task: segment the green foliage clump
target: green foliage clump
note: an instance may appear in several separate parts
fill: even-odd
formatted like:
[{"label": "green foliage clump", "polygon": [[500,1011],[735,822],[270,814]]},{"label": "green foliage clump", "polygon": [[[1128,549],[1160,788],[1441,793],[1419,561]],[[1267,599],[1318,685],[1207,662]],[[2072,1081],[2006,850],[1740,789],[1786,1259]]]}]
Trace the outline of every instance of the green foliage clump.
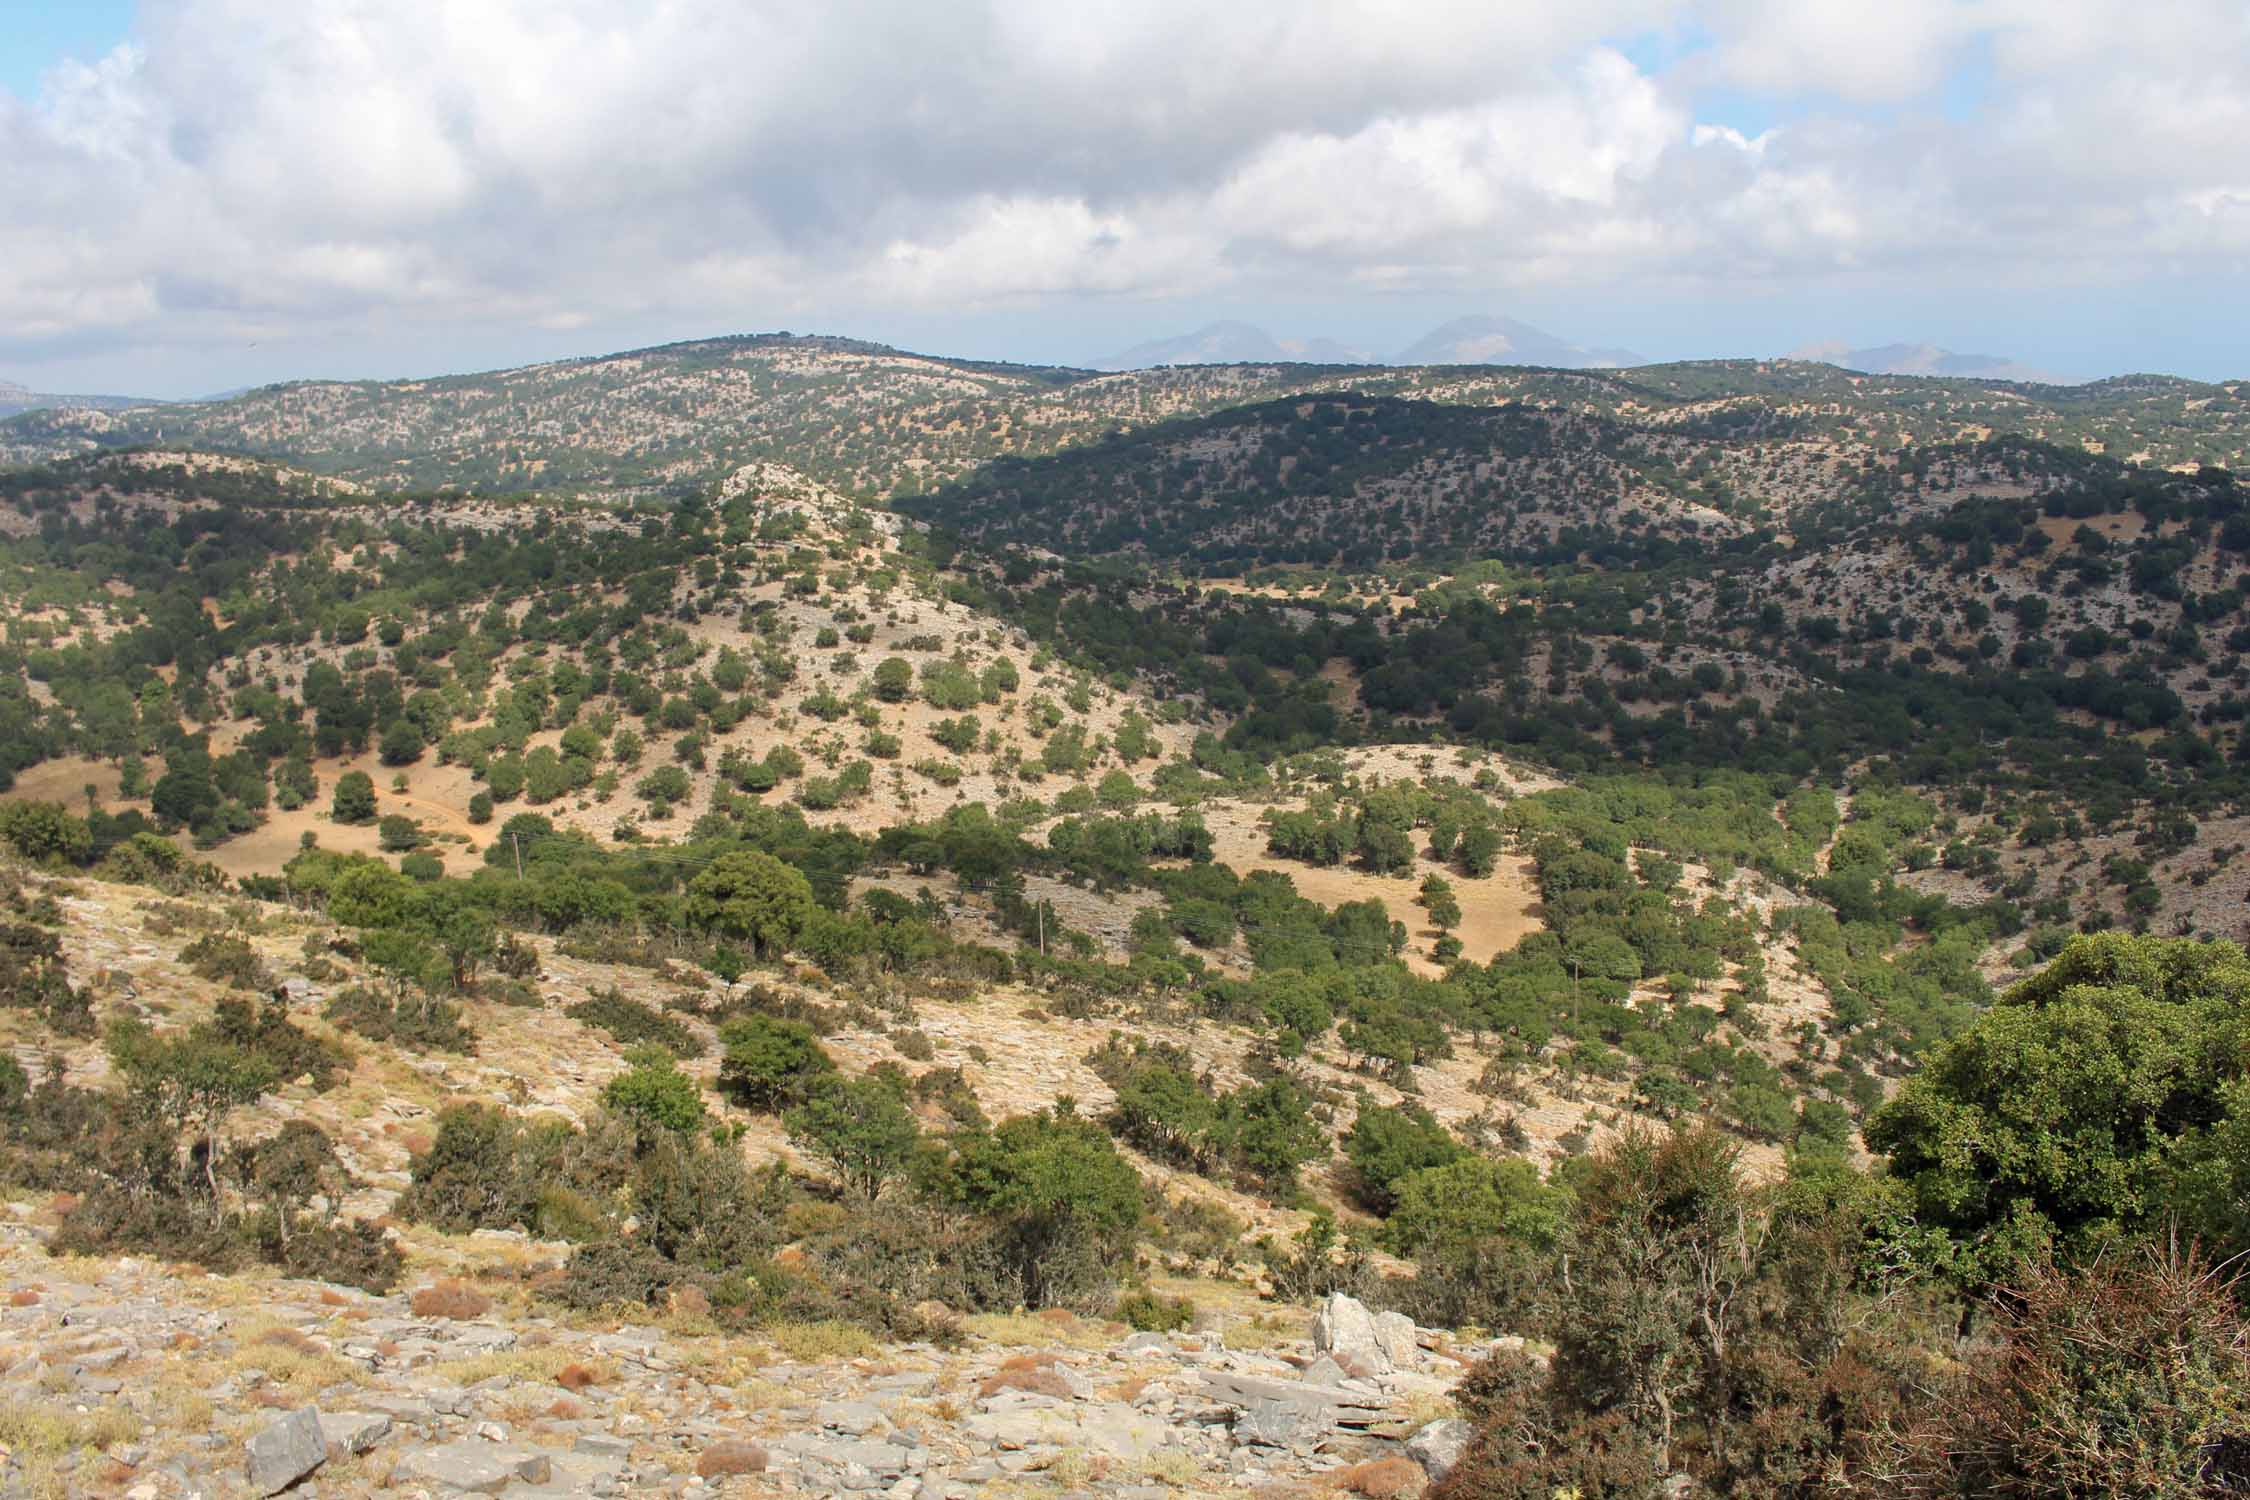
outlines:
[{"label": "green foliage clump", "polygon": [[988,1132],[969,1135],[958,1144],[948,1183],[952,1195],[965,1206],[996,1221],[1001,1261],[1025,1306],[1040,1307],[1082,1303],[1104,1296],[1114,1268],[1129,1258],[1145,1203],[1141,1180],[1100,1127],[1060,1105],[1042,1114],[1014,1117]]},{"label": "green foliage clump", "polygon": [[626,1046],[653,1045],[675,1058],[699,1057],[705,1049],[700,1038],[685,1024],[611,987],[566,1008],[564,1013],[579,1023],[604,1030],[617,1042]]},{"label": "green foliage clump", "polygon": [[802,936],[815,908],[813,889],[803,873],[765,852],[753,850],[723,856],[689,882],[685,911],[692,923],[749,946],[754,956],[764,957],[786,951]]},{"label": "green foliage clump", "polygon": [[1971,1362],[1953,1399],[1934,1403],[1904,1437],[1904,1468],[1917,1495],[2058,1497],[2101,1494],[2204,1500],[2241,1491],[2250,1467],[2250,1320],[2244,1317],[2240,1283],[2227,1281],[2196,1253],[2146,1247],[2101,1258],[2080,1271],[2042,1265],[2027,1272],[1999,1305],[1998,1348]]},{"label": "green foliage clump", "polygon": [[361,771],[348,771],[339,776],[332,794],[331,816],[335,822],[346,824],[365,824],[375,820],[377,809],[376,791],[371,775]]},{"label": "green foliage clump", "polygon": [[1393,1206],[1380,1235],[1384,1246],[1399,1256],[1457,1265],[1472,1257],[1479,1246],[1499,1239],[1543,1253],[1562,1241],[1572,1197],[1565,1186],[1543,1182],[1535,1164],[1520,1158],[1499,1160],[1466,1154],[1447,1162],[1410,1171],[1392,1182]]},{"label": "green foliage clump", "polygon": [[203,979],[226,982],[232,988],[262,992],[274,988],[273,976],[247,939],[238,934],[213,932],[201,935],[188,944],[179,955],[182,962]]},{"label": "green foliage clump", "polygon": [[907,1103],[901,1081],[891,1075],[845,1078],[832,1073],[822,1075],[807,1088],[804,1101],[787,1112],[783,1121],[791,1136],[829,1166],[848,1191],[870,1202],[908,1171],[920,1139],[920,1130]]},{"label": "green foliage clump", "polygon": [[1184,1051],[1138,1043],[1129,1053],[1114,1044],[1093,1058],[1094,1067],[1113,1086],[1117,1098],[1107,1122],[1120,1137],[1156,1159],[1208,1174],[1226,1172],[1281,1198],[1294,1195],[1299,1168],[1327,1153],[1327,1139],[1297,1086],[1284,1079],[1244,1084],[1222,1094],[1194,1070]]},{"label": "green foliage clump", "polygon": [[811,1027],[801,1022],[752,1013],[726,1022],[719,1031],[722,1053],[717,1086],[722,1095],[747,1109],[777,1112],[804,1097],[818,1078],[834,1072],[835,1064],[818,1042]]},{"label": "green foliage clump", "polygon": [[1414,1105],[1403,1108],[1363,1106],[1344,1140],[1344,1152],[1354,1168],[1359,1196],[1366,1206],[1378,1214],[1390,1214],[1397,1205],[1396,1187],[1403,1178],[1426,1169],[1444,1167],[1468,1153],[1426,1109]]},{"label": "green foliage clump", "polygon": [[641,1045],[628,1050],[629,1070],[608,1082],[601,1097],[604,1107],[639,1125],[689,1136],[702,1129],[706,1116],[701,1089],[694,1079],[679,1070],[675,1053],[660,1045]]},{"label": "green foliage clump", "polygon": [[70,983],[57,934],[23,922],[0,922],[0,1006],[32,1012],[59,1035],[82,1038],[92,1036],[96,1030],[91,995]]},{"label": "green foliage clump", "polygon": [[1147,1288],[1134,1289],[1118,1299],[1113,1316],[1140,1332],[1177,1332],[1191,1328],[1197,1315],[1194,1303],[1185,1296],[1166,1298]]},{"label": "green foliage clump", "polygon": [[2058,1252],[2082,1253],[2122,1233],[2147,1231],[2173,1216],[2227,1254],[2250,1245],[2238,1208],[2250,1180],[2250,1058],[2240,1042],[2250,1024],[2250,964],[2236,945],[2104,934],[2073,939],[2047,968],[2010,990],[1962,1036],[1938,1048],[1866,1129],[1870,1147],[1886,1153],[1924,1222],[1947,1233],[1968,1259],[1969,1273],[1996,1278]]}]

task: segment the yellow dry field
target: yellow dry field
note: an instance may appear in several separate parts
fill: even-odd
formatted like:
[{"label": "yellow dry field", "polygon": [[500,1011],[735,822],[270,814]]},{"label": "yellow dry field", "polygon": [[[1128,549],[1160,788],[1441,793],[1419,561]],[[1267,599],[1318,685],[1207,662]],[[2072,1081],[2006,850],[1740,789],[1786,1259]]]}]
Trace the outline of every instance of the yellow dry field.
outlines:
[{"label": "yellow dry field", "polygon": [[1202,810],[1213,837],[1214,859],[1244,875],[1260,869],[1288,875],[1302,896],[1328,907],[1372,898],[1382,902],[1392,919],[1406,924],[1410,937],[1405,961],[1419,974],[1435,978],[1443,972],[1427,955],[1436,933],[1416,899],[1423,876],[1439,873],[1453,883],[1464,917],[1454,933],[1463,944],[1463,957],[1482,964],[1543,926],[1529,859],[1504,855],[1493,876],[1473,880],[1419,856],[1410,876],[1377,876],[1348,866],[1322,867],[1275,857],[1267,852],[1265,831],[1257,820],[1262,809],[1221,803]]},{"label": "yellow dry field", "polygon": [[2065,516],[2039,518],[2034,524],[2057,545],[2070,546],[2080,527],[2087,527],[2110,542],[2128,542],[2138,539],[2145,528],[2145,519],[2135,511],[2119,515],[2105,515],[2082,518]]},{"label": "yellow dry field", "polygon": [[[336,778],[351,770],[365,771],[375,780],[379,815],[402,813],[419,821],[427,835],[458,835],[469,842],[440,841],[430,848],[446,860],[449,874],[466,874],[468,862],[491,837],[490,827],[480,830],[466,820],[466,804],[478,786],[465,766],[439,766],[430,761],[408,769],[408,791],[390,789],[396,769],[382,766],[372,752],[355,758],[317,763],[321,795],[312,803],[291,812],[269,807],[265,824],[208,850],[195,850],[185,832],[177,839],[184,851],[232,876],[276,873],[300,850],[302,834],[312,832],[322,848],[349,853],[380,855],[378,827],[338,825],[326,815]],[[84,785],[94,783],[101,805],[113,811],[148,810],[147,800],[122,799],[117,766],[74,756],[43,762],[19,774],[9,798],[60,802],[76,813],[85,811]],[[227,752],[227,733],[214,734],[214,751]],[[161,773],[161,764],[150,764],[151,775]]]},{"label": "yellow dry field", "polygon": [[96,787],[97,797],[104,806],[114,805],[119,799],[120,772],[114,764],[74,756],[42,762],[18,773],[13,787],[8,795],[19,800],[60,802],[77,814],[85,811],[84,787],[90,783]]}]

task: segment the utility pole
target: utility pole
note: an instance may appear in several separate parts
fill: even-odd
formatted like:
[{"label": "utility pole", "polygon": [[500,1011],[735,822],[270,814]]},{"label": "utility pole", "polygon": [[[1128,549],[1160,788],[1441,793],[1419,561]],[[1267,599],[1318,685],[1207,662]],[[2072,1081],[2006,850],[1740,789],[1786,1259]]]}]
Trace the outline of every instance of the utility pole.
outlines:
[{"label": "utility pole", "polygon": [[523,871],[520,841],[520,834],[511,832],[511,841],[514,852],[514,858],[516,874],[519,882],[523,879]]}]

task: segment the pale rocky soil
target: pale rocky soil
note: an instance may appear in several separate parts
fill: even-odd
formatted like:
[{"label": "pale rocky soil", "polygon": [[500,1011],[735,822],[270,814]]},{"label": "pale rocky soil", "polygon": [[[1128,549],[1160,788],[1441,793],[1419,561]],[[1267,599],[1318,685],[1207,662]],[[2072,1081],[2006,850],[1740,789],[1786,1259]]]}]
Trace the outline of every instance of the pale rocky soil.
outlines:
[{"label": "pale rocky soil", "polygon": [[[1445,1395],[1475,1348],[1447,1350],[1434,1334],[1390,1367],[1314,1365],[1301,1310],[1260,1299],[1256,1279],[1152,1276],[1159,1291],[1192,1297],[1199,1316],[1189,1335],[1161,1337],[1059,1315],[966,1318],[960,1345],[876,1347],[858,1332],[826,1324],[726,1335],[690,1307],[639,1322],[561,1315],[530,1297],[530,1282],[563,1262],[569,1247],[490,1231],[459,1238],[393,1225],[410,1269],[400,1294],[385,1298],[257,1274],[218,1277],[138,1259],[56,1260],[40,1246],[58,1218],[53,1203],[0,1195],[0,1495],[231,1496],[264,1492],[245,1477],[246,1441],[291,1414],[317,1407],[331,1458],[292,1494],[826,1494],[849,1489],[909,1496],[1313,1496],[1401,1451],[1397,1440],[1448,1414]],[[326,1128],[361,1185],[346,1210],[383,1216],[443,1103],[466,1097],[580,1118],[623,1063],[610,1039],[561,1015],[561,1007],[611,983],[653,1004],[686,990],[644,970],[572,960],[544,946],[539,1008],[471,1002],[476,1056],[415,1056],[343,1038],[355,1057],[347,1078],[325,1094],[290,1082],[233,1121],[250,1137],[301,1116]],[[96,989],[104,1015],[135,1007],[168,1027],[199,1019],[221,993],[171,956],[209,924],[245,933],[277,973],[286,973],[326,925],[269,905],[178,902],[132,887],[56,882],[71,977]],[[936,1045],[935,1066],[960,1065],[994,1114],[1034,1107],[1067,1092],[1099,1110],[1108,1093],[1080,1060],[1119,1023],[1056,1019],[1037,1008],[1039,996],[1012,988],[952,1003],[918,1002],[914,1024]],[[1218,1185],[1138,1162],[1161,1191],[1218,1200],[1257,1233],[1289,1234],[1305,1219]],[[1194,1043],[1226,1081],[1238,1081],[1247,1039],[1212,1028],[1127,1022],[1133,1034]],[[414,1314],[407,1294],[442,1277],[466,1279],[493,1308],[461,1321]],[[882,1026],[846,1026],[827,1043],[847,1069],[898,1060]],[[792,1154],[773,1121],[747,1117],[743,1149],[759,1162]],[[98,1086],[108,1070],[98,1047],[83,1043],[62,1052],[72,1081]],[[44,1067],[46,1051],[14,1012],[0,1019],[26,1067]],[[1448,1116],[1471,1103],[1449,1069],[1432,1075],[1431,1103]],[[289,985],[297,1021],[319,1034],[321,993],[299,978]],[[1340,1088],[1355,1081],[1335,1063],[1311,1064],[1309,1077]],[[764,1464],[754,1475],[715,1472],[750,1449]]]},{"label": "pale rocky soil", "polygon": [[[967,1319],[958,1343],[876,1346],[850,1328],[813,1324],[747,1336],[724,1334],[690,1307],[647,1322],[552,1316],[523,1293],[523,1281],[560,1262],[568,1247],[484,1232],[443,1248],[443,1261],[490,1306],[464,1319],[416,1315],[410,1289],[386,1297],[273,1277],[204,1276],[147,1261],[54,1259],[39,1247],[50,1216],[20,1200],[0,1207],[0,1351],[0,1495],[226,1499],[286,1491],[295,1496],[507,1497],[887,1494],[925,1500],[1099,1496],[1123,1500],[1417,1493],[1422,1475],[1404,1440],[1451,1416],[1446,1394],[1481,1347],[1423,1333],[1376,1359],[1365,1349],[1316,1347],[1302,1311],[1237,1302],[1208,1312],[1184,1335],[1145,1334],[1064,1314]],[[311,1452],[275,1463],[291,1423],[314,1425]]]}]

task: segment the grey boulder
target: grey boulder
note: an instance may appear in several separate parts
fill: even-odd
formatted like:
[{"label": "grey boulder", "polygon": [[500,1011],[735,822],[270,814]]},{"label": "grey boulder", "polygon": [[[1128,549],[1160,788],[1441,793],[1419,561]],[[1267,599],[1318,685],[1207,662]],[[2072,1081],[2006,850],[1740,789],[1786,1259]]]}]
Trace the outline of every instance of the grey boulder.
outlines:
[{"label": "grey boulder", "polygon": [[1406,1453],[1421,1465],[1433,1483],[1443,1480],[1459,1463],[1473,1437],[1472,1425],[1460,1419],[1444,1419],[1428,1423],[1410,1436],[1405,1445]]},{"label": "grey boulder", "polygon": [[246,1473],[250,1488],[260,1496],[272,1495],[297,1482],[325,1462],[328,1453],[319,1411],[309,1407],[296,1410],[263,1428],[250,1438],[246,1446]]}]

